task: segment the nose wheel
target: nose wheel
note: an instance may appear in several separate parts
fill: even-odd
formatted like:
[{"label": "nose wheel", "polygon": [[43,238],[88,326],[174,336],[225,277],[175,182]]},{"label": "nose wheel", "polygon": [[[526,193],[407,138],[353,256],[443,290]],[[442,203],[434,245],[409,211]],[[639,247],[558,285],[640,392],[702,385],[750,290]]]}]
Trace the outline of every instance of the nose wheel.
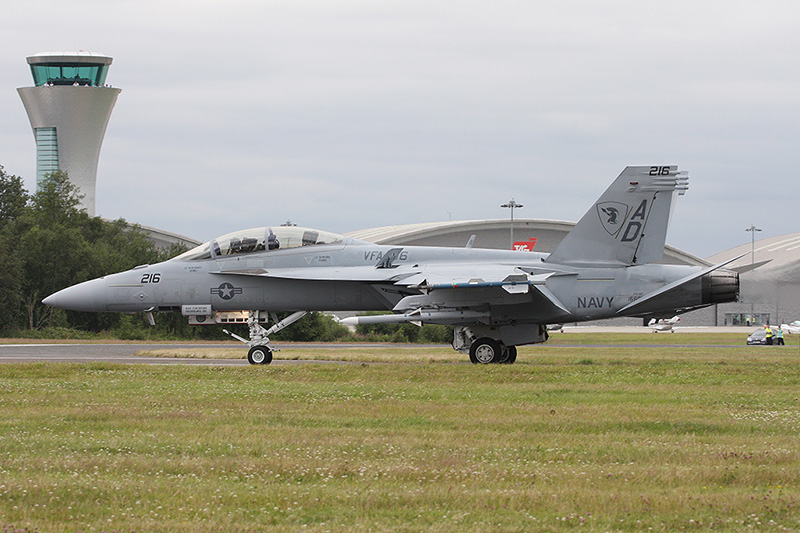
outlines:
[{"label": "nose wheel", "polygon": [[252,365],[260,364],[267,365],[271,363],[273,357],[272,350],[265,346],[255,346],[249,349],[248,356],[248,362]]}]

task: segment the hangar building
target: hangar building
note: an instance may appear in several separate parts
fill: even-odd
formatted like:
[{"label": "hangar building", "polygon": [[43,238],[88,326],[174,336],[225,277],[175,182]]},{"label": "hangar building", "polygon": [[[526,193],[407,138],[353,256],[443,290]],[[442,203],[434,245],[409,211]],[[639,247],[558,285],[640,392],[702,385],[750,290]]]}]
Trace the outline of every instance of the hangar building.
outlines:
[{"label": "hangar building", "polygon": [[[472,235],[476,236],[473,246],[477,248],[500,249],[508,249],[510,230],[510,220],[470,220],[414,224],[359,230],[346,234],[351,237],[379,244],[418,246],[431,246],[464,247]],[[514,232],[515,244],[533,243],[532,247],[533,251],[548,253],[552,252],[565,235],[575,226],[575,222],[535,219],[514,219]],[[707,265],[703,260],[667,244],[663,262],[668,264]]]},{"label": "hangar building", "polygon": [[741,245],[709,257],[708,262],[718,263],[743,254],[747,254],[730,265],[734,268],[754,265],[758,267],[740,275],[741,292],[740,302],[721,305],[724,310],[724,319],[727,325],[752,325],[788,323],[800,319],[800,233],[793,233],[764,239]]}]

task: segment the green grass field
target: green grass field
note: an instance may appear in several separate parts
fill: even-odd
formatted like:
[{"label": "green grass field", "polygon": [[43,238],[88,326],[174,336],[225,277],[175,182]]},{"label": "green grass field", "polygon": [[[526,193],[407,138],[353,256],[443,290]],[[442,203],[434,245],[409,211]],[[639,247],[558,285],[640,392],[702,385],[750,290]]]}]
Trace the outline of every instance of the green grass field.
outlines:
[{"label": "green grass field", "polygon": [[[598,336],[599,346],[565,346],[566,336],[550,345],[522,348],[516,365],[441,364],[446,349],[417,347],[367,350],[356,358],[390,363],[273,365],[240,368],[88,364],[13,364],[0,366],[0,523],[5,531],[286,531],[522,531],[582,528],[589,530],[800,529],[800,352],[797,347],[730,347],[706,334],[673,347],[619,346],[620,341]],[[662,343],[680,334],[651,335]]]}]

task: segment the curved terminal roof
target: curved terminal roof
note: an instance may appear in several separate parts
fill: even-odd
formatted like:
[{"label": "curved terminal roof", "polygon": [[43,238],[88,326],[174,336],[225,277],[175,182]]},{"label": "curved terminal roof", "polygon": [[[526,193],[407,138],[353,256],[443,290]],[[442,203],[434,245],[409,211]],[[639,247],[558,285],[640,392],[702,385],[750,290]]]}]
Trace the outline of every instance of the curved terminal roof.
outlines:
[{"label": "curved terminal roof", "polygon": [[51,85],[73,85],[104,86],[109,66],[114,61],[112,57],[97,53],[82,51],[68,51],[66,52],[44,52],[36,54],[27,58],[36,86]]},{"label": "curved terminal roof", "polygon": [[[477,248],[506,249],[511,248],[510,235],[510,219],[494,220],[449,221],[402,225],[367,229],[350,232],[346,236],[379,244],[396,244],[411,245],[464,247],[472,235],[476,236],[473,246]],[[532,243],[534,251],[548,253],[552,252],[568,232],[574,227],[575,223],[566,221],[537,219],[514,219],[514,243]],[[673,264],[708,265],[705,261],[679,249],[666,245],[663,262]]]},{"label": "curved terminal roof", "polygon": [[755,314],[764,320],[776,323],[789,322],[800,318],[800,233],[792,233],[745,243],[707,258],[714,263],[719,263],[738,256],[743,256],[726,267],[737,269],[740,273],[740,304],[725,304],[734,307],[732,311],[744,317]]},{"label": "curved terminal roof", "polygon": [[762,278],[770,277],[775,279],[789,281],[795,283],[800,282],[800,233],[792,233],[779,236],[767,238],[737,246],[709,257],[708,261],[714,264],[725,261],[742,254],[747,254],[732,263],[729,267],[746,267],[752,264],[762,264],[753,271],[754,276]]}]

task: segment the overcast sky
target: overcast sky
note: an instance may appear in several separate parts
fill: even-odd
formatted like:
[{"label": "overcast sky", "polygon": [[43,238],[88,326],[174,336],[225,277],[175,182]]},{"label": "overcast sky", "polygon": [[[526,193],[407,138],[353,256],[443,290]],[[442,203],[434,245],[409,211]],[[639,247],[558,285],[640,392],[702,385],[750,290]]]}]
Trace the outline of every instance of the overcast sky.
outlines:
[{"label": "overcast sky", "polygon": [[509,217],[499,205],[513,198],[524,205],[514,216],[577,221],[627,164],[676,164],[690,174],[690,190],[678,200],[667,242],[703,258],[750,240],[745,228],[755,223],[764,237],[800,231],[800,150],[800,4],[790,1],[497,1],[489,2],[412,0],[172,1],[31,0],[5,4],[0,18],[2,79],[0,94],[0,164],[35,189],[35,145],[26,113],[15,88],[33,85],[26,57],[42,51],[87,50],[113,56],[107,82],[122,89],[108,126],[98,168],[97,214],[157,227],[202,240],[237,229],[286,222],[339,232],[393,224]]}]

